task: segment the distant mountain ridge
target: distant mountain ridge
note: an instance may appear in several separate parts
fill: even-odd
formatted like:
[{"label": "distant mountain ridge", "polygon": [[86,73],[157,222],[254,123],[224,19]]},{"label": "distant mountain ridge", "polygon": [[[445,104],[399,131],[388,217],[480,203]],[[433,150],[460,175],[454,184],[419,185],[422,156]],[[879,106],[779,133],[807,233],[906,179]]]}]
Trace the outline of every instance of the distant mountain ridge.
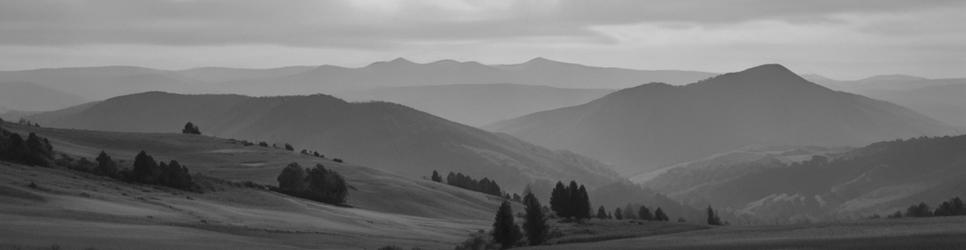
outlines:
[{"label": "distant mountain ridge", "polygon": [[385,102],[351,103],[326,95],[267,97],[252,97],[237,95],[185,95],[157,92],[150,92],[118,97],[89,105],[31,116],[30,119],[51,127],[134,132],[178,132],[185,122],[190,121],[200,126],[203,133],[220,137],[246,139],[280,144],[290,143],[299,149],[317,150],[327,155],[417,178],[430,175],[434,169],[441,172],[456,171],[473,176],[488,177],[495,180],[502,186],[515,191],[536,180],[550,181],[576,179],[593,186],[611,182],[616,179],[616,174],[599,162],[572,153],[548,150],[504,135],[499,135],[442,119],[405,106]]},{"label": "distant mountain ridge", "polygon": [[966,128],[966,88],[966,79],[959,78],[939,79],[930,79],[916,76],[894,75],[882,75],[851,81],[842,81],[816,76],[809,76],[810,80],[833,89],[864,95],[870,97],[895,103],[907,107],[944,122],[961,127]]},{"label": "distant mountain ridge", "polygon": [[88,101],[77,95],[56,90],[30,82],[20,81],[14,81],[12,82],[0,82],[0,113],[4,113],[14,111],[47,111],[60,109],[80,104]]},{"label": "distant mountain ridge", "polygon": [[606,89],[571,89],[531,85],[505,84],[472,84],[377,88],[369,90],[340,93],[335,95],[354,101],[386,101],[406,105],[454,121],[473,126],[480,126],[498,121],[516,117],[534,112],[582,104],[614,91]]},{"label": "distant mountain ridge", "polygon": [[836,146],[860,145],[880,140],[927,135],[940,135],[953,131],[947,125],[897,105],[852,94],[834,91],[805,80],[781,65],[769,64],[755,67],[739,72],[724,74],[705,80],[683,86],[652,83],[618,91],[586,104],[540,112],[486,126],[492,131],[504,132],[545,147],[571,150],[616,166],[623,173],[634,173],[655,169],[675,163],[692,160],[750,145],[803,145]]}]

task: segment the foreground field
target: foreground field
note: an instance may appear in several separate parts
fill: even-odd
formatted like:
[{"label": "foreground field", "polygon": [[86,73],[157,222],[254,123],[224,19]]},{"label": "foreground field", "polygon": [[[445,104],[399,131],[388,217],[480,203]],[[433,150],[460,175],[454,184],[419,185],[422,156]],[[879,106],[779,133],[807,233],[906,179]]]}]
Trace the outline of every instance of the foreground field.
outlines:
[{"label": "foreground field", "polygon": [[853,222],[845,222],[782,226],[745,226],[723,227],[706,230],[699,230],[673,234],[667,234],[644,237],[587,243],[567,244],[537,247],[531,249],[963,249],[966,244],[966,217],[938,217],[918,219],[884,219]]}]

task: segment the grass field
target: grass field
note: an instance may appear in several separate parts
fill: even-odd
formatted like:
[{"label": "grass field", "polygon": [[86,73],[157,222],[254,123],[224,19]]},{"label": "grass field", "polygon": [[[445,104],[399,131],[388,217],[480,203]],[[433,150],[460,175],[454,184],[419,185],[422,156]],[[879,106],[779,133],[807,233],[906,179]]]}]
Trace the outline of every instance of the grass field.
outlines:
[{"label": "grass field", "polygon": [[533,247],[533,249],[962,249],[966,248],[966,217],[939,217],[933,218],[883,219],[851,222],[836,222],[801,225],[763,226],[734,226],[634,238],[595,242]]}]

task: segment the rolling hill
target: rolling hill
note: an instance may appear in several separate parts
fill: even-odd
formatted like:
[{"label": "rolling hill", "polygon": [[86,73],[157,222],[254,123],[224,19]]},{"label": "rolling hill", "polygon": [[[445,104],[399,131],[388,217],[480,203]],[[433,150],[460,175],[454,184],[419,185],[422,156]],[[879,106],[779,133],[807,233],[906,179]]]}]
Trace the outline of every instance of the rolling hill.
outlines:
[{"label": "rolling hill", "polygon": [[351,103],[327,95],[269,97],[251,97],[236,95],[184,95],[156,92],[150,92],[114,98],[84,106],[32,116],[28,118],[50,127],[133,132],[178,132],[188,120],[199,125],[205,134],[228,138],[236,138],[281,144],[290,143],[299,149],[317,150],[329,157],[338,157],[348,161],[395,172],[411,178],[429,176],[433,170],[459,172],[478,178],[487,177],[496,181],[507,190],[518,192],[527,184],[540,180],[550,181],[576,179],[591,186],[598,186],[616,180],[616,174],[606,166],[588,158],[564,151],[553,151],[504,135],[495,134],[453,122],[401,105],[381,102]]},{"label": "rolling hill", "polygon": [[[360,165],[336,162],[278,149],[244,145],[235,140],[179,134],[107,132],[28,127],[7,123],[3,128],[22,134],[32,132],[49,139],[58,153],[92,159],[103,149],[124,166],[142,149],[160,160],[177,160],[187,166],[205,191],[201,194],[155,186],[137,185],[98,176],[55,168],[31,167],[0,161],[0,235],[5,236],[0,247],[60,245],[69,248],[124,249],[136,244],[144,248],[241,249],[261,249],[374,248],[390,244],[436,248],[447,248],[462,240],[469,233],[486,228],[501,198],[429,181],[409,178]],[[218,180],[276,185],[275,176],[291,161],[306,166],[321,164],[342,174],[350,186],[347,207],[331,206]],[[45,231],[42,235],[29,232]]]},{"label": "rolling hill", "polygon": [[378,88],[369,90],[343,93],[336,95],[351,101],[384,101],[402,104],[450,120],[473,126],[480,126],[494,122],[512,118],[535,112],[582,104],[602,96],[613,91],[601,89],[568,89],[542,86],[511,84],[462,84],[458,85],[446,85]]},{"label": "rolling hill", "polygon": [[571,150],[616,166],[621,173],[636,173],[657,169],[674,163],[688,161],[752,145],[800,145],[839,146],[860,145],[887,139],[927,135],[942,135],[953,130],[940,122],[897,105],[843,92],[837,92],[807,81],[781,65],[770,64],[719,76],[683,86],[676,86],[660,83],[652,83],[621,90],[585,104],[536,113],[486,126],[492,131],[503,132],[549,148]]}]

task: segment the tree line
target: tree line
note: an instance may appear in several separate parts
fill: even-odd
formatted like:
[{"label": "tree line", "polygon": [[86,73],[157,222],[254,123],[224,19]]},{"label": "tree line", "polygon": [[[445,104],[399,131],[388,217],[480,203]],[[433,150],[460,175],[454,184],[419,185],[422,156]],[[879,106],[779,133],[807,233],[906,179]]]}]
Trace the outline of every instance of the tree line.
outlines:
[{"label": "tree line", "polygon": [[[913,217],[927,217],[950,216],[959,216],[966,215],[966,207],[963,202],[959,197],[954,197],[950,199],[942,202],[933,209],[924,202],[912,205],[907,208],[904,213],[900,210],[888,216],[890,218]],[[879,215],[873,215],[874,219]]]},{"label": "tree line", "polygon": [[[479,180],[477,180],[467,175],[463,175],[462,173],[457,173],[449,172],[445,180],[448,185],[459,187],[465,189],[484,193],[497,196],[504,196],[501,187],[496,182],[485,177]],[[434,170],[430,179],[435,182],[442,182],[443,180],[437,171]]]},{"label": "tree line", "polygon": [[558,181],[551,193],[550,202],[550,208],[558,217],[567,218],[572,218],[578,220],[590,218],[591,208],[589,197],[586,188],[582,185],[578,185],[575,181],[571,181],[567,187],[562,182]]}]

